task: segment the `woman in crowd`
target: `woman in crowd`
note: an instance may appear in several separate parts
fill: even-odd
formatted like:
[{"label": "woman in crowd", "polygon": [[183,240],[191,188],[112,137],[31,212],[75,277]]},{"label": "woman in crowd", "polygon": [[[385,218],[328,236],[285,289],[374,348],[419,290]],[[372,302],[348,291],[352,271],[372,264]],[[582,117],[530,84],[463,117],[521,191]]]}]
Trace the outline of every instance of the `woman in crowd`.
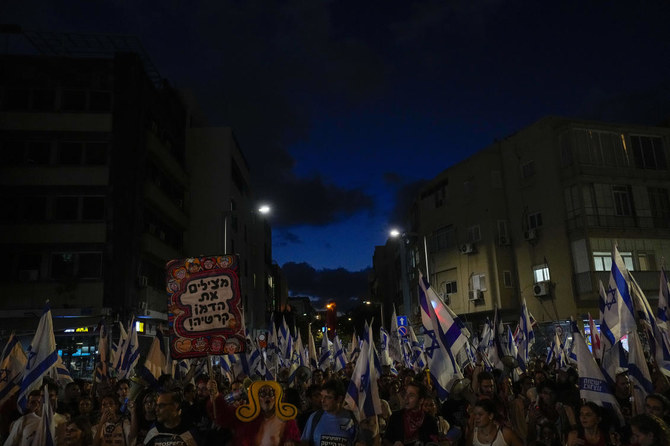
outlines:
[{"label": "woman in crowd", "polygon": [[569,432],[567,439],[567,446],[607,446],[607,438],[606,431],[601,427],[602,417],[602,408],[593,402],[586,402],[581,407],[579,413],[579,423],[577,428]]},{"label": "woman in crowd", "polygon": [[149,431],[156,420],[156,402],[157,396],[155,392],[151,391],[143,391],[134,403],[129,403],[131,423],[130,438],[135,438],[136,440],[135,444],[142,445],[148,431]]},{"label": "woman in crowd", "polygon": [[670,434],[668,431],[668,427],[660,418],[647,414],[643,414],[632,417],[630,423],[632,432],[631,439],[631,445],[638,446],[670,446]]},{"label": "woman in crowd", "polygon": [[495,401],[482,399],[475,403],[473,410],[474,418],[474,428],[472,432],[468,437],[466,445],[471,446],[522,446],[523,443],[514,431],[508,427],[501,424],[496,420],[497,408]]},{"label": "woman in crowd", "polygon": [[90,423],[86,417],[82,416],[76,417],[68,423],[65,429],[65,446],[89,446],[93,444],[92,428]]}]

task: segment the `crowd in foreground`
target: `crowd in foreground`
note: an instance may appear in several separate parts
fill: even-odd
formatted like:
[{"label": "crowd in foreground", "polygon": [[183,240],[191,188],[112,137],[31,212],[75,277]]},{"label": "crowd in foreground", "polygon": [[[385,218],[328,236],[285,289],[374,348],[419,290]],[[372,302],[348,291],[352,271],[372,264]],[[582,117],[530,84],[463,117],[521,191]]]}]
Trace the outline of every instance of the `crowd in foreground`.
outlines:
[{"label": "crowd in foreground", "polygon": [[580,445],[607,446],[670,446],[670,385],[660,373],[655,382],[655,393],[647,395],[644,413],[634,414],[627,371],[617,374],[614,394],[625,417],[625,426],[620,426],[616,417],[605,408],[580,399],[577,371],[573,368],[555,369],[538,360],[515,380],[500,370],[486,371],[479,367],[467,368],[467,379],[456,383],[444,404],[437,400],[428,373],[401,369],[394,375],[385,367],[377,385],[383,413],[360,421],[342,406],[353,370],[351,363],[337,374],[315,370],[307,380],[293,383],[255,380],[239,376],[231,382],[215,370],[211,375],[192,373],[180,381],[164,375],[156,386],[144,386],[136,381],[110,379],[94,385],[88,381],[73,381],[61,388],[49,382],[47,402],[41,390],[34,390],[28,397],[26,413],[17,412],[16,399],[7,401],[0,409],[0,437],[5,446],[32,446],[44,403],[50,404],[54,412],[55,444],[73,446],[151,445],[155,446],[210,445],[258,446],[301,445],[341,446],[358,445],[397,445],[576,446]]}]

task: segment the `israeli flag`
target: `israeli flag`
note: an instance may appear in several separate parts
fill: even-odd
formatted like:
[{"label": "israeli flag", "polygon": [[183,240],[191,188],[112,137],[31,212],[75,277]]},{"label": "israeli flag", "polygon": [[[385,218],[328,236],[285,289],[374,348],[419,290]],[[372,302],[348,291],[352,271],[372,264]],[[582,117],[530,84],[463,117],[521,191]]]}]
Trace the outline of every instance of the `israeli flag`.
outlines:
[{"label": "israeli flag", "polygon": [[629,284],[630,282],[628,269],[626,267],[623,259],[619,252],[617,245],[613,246],[611,272],[607,289],[605,290],[607,299],[605,305],[607,306],[615,302],[618,310],[618,322],[611,326],[608,320],[608,325],[615,339],[618,340],[623,336],[632,331],[636,330],[635,311],[632,297],[631,297]]},{"label": "israeli flag", "polygon": [[23,375],[17,403],[20,411],[24,413],[29,392],[39,386],[43,377],[56,363],[58,359],[58,354],[56,348],[51,312],[49,306],[47,305],[41,317],[34,337],[27,351],[27,360]]},{"label": "israeli flag", "polygon": [[139,360],[139,354],[140,354],[136,320],[134,316],[132,319],[129,333],[120,353],[121,364],[118,370],[118,379],[130,378]]},{"label": "israeli flag", "polygon": [[23,373],[27,363],[27,358],[22,346],[17,337],[12,333],[3,351],[0,361],[0,407],[8,399],[14,395],[20,389]]},{"label": "israeli flag", "polygon": [[124,352],[127,347],[128,338],[128,334],[121,322],[119,322],[119,328],[120,332],[119,343],[112,345],[112,368],[117,371],[118,374],[121,370],[123,365]]},{"label": "israeli flag", "polygon": [[55,446],[55,426],[53,409],[50,403],[48,390],[48,386],[44,384],[43,391],[43,396],[42,413],[34,435],[31,441],[31,445],[40,446]]},{"label": "israeli flag", "polygon": [[56,363],[53,368],[51,368],[48,374],[51,379],[61,385],[69,383],[74,381],[68,369],[63,362],[61,356],[59,355]]},{"label": "israeli flag", "polygon": [[420,344],[412,327],[408,325],[408,330],[411,347],[411,362],[413,369],[414,367],[415,372],[419,372],[425,368],[424,353],[423,347]]},{"label": "israeli flag", "polygon": [[335,353],[334,358],[335,372],[338,372],[346,367],[346,362],[345,352],[339,337],[335,334],[334,343],[334,351]]},{"label": "israeli flag", "polygon": [[619,423],[622,427],[625,423],[620,407],[613,393],[611,388],[594,359],[587,346],[583,336],[576,323],[573,321],[572,326],[574,349],[577,359],[579,365],[578,370],[579,379],[580,397],[587,401],[592,401],[601,406],[611,410],[616,414],[619,420]]},{"label": "israeli flag", "polygon": [[374,362],[375,351],[374,346],[370,341],[372,340],[372,331],[369,327],[367,337],[364,341],[345,397],[344,404],[345,408],[352,411],[357,421],[361,421],[368,418],[381,414],[382,410],[377,383],[379,377]]},{"label": "israeli flag", "polygon": [[637,331],[635,330],[628,334],[628,344],[629,348],[628,363],[628,373],[632,388],[633,404],[635,404],[635,409],[638,414],[644,413],[645,409],[645,399],[647,395],[654,392],[654,388],[643,349]]},{"label": "israeli flag", "polygon": [[385,366],[391,366],[393,363],[389,351],[389,335],[384,327],[380,327],[380,356],[381,364]]},{"label": "israeli flag", "polygon": [[157,330],[156,336],[153,338],[151,346],[145,360],[144,364],[141,369],[140,374],[151,386],[156,387],[158,386],[158,381],[161,375],[169,373],[168,366],[168,362],[163,334],[162,334],[161,330]]},{"label": "israeli flag", "polygon": [[602,357],[601,349],[602,349],[600,338],[598,331],[592,316],[588,313],[589,320],[589,324],[591,340],[592,352],[593,356],[597,359],[601,359]]},{"label": "israeli flag", "polygon": [[535,341],[535,336],[533,328],[533,318],[528,310],[525,298],[522,298],[522,303],[520,321],[519,326],[520,326],[518,347],[520,367],[525,372],[529,361],[531,348]]},{"label": "israeli flag", "polygon": [[331,357],[332,355],[329,345],[328,337],[326,333],[324,333],[323,336],[321,349],[318,367],[324,371],[330,368]]},{"label": "israeli flag", "polygon": [[98,356],[99,366],[96,366],[95,379],[96,382],[102,382],[102,380],[109,377],[109,373],[108,369],[109,363],[109,331],[103,319],[99,324]]},{"label": "israeli flag", "polygon": [[663,267],[660,274],[659,294],[657,308],[657,313],[656,324],[658,332],[657,346],[655,354],[656,361],[662,373],[667,376],[670,376],[670,326],[668,323],[668,305],[670,293],[666,272]]},{"label": "israeli flag", "polygon": [[400,336],[398,329],[397,318],[395,306],[393,306],[393,311],[391,321],[391,332],[389,333],[390,337],[388,345],[389,353],[391,360],[402,364],[403,358]]},{"label": "israeli flag", "polygon": [[309,362],[308,366],[313,370],[318,369],[318,362],[314,338],[311,329],[311,324],[309,324],[308,329],[308,354]]},{"label": "israeli flag", "polygon": [[463,375],[458,364],[455,359],[455,354],[468,343],[468,339],[461,330],[458,321],[451,317],[451,313],[439,299],[434,299],[429,296],[437,297],[421,273],[419,273],[419,301],[422,311],[426,312],[428,318],[424,321],[422,312],[422,320],[424,324],[426,345],[424,349],[427,359],[428,366],[440,401],[444,401],[448,398],[450,389],[456,379],[462,379]]}]

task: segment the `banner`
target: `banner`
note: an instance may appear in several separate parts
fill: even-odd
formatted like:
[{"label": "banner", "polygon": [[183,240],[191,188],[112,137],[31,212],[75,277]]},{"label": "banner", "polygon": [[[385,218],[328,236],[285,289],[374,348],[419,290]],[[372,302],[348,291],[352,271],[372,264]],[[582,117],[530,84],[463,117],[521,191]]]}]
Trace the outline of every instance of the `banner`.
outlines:
[{"label": "banner", "polygon": [[238,270],[238,257],[233,255],[225,255],[171,260],[166,264],[166,275],[168,298],[168,320],[170,331],[170,350],[173,359],[201,357],[209,355],[236,354],[245,351],[245,333],[242,315]]}]

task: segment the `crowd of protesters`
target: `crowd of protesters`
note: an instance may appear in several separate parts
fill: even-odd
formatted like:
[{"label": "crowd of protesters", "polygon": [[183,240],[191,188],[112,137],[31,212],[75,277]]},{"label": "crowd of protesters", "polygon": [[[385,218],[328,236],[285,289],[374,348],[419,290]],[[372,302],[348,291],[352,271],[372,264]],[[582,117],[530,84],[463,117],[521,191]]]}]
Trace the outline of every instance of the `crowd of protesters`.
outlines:
[{"label": "crowd of protesters", "polygon": [[[231,382],[218,372],[196,375],[195,368],[181,381],[164,375],[157,385],[149,386],[137,381],[111,379],[95,385],[82,379],[60,387],[52,383],[48,387],[48,402],[54,410],[55,444],[72,446],[197,445],[271,446],[310,445],[334,446],[355,445],[397,445],[578,446],[669,446],[670,387],[664,376],[656,376],[654,393],[647,395],[644,413],[633,414],[630,383],[625,370],[618,374],[614,391],[625,418],[625,425],[620,426],[616,416],[606,408],[580,398],[577,369],[568,367],[556,369],[537,357],[530,365],[527,373],[507,373],[501,370],[486,371],[481,367],[467,367],[465,379],[455,383],[447,400],[441,403],[437,398],[428,372],[399,368],[395,375],[385,366],[377,385],[382,409],[380,415],[360,421],[342,406],[353,370],[353,363],[337,373],[315,370],[302,381],[296,378],[291,382],[261,382],[253,377],[238,376]],[[41,390],[35,390],[28,396],[26,413],[17,412],[16,399],[7,401],[0,409],[0,437],[6,446],[30,446],[45,403]],[[261,415],[246,423],[235,415],[236,408],[246,404],[250,388],[255,388],[254,404]],[[280,406],[286,402],[298,409],[297,416],[283,417]]]}]

